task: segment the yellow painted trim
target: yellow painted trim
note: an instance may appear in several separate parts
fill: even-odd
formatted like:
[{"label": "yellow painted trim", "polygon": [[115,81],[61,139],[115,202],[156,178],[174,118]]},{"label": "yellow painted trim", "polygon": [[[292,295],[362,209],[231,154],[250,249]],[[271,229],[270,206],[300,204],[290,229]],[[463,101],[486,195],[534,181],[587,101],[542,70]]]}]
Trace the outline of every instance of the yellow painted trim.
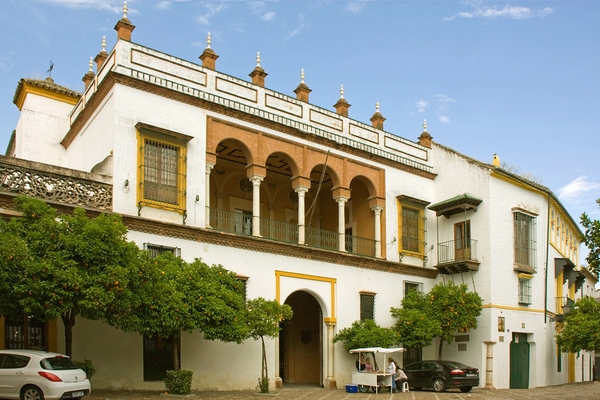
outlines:
[{"label": "yellow painted trim", "polygon": [[570,383],[574,383],[575,381],[575,354],[573,353],[568,353],[568,382]]},{"label": "yellow painted trim", "polygon": [[536,309],[524,307],[509,306],[501,305],[489,304],[487,304],[482,306],[482,308],[497,309],[507,310],[520,311],[538,313],[544,313],[546,312],[542,309]]},{"label": "yellow painted trim", "polygon": [[76,105],[80,98],[67,95],[62,93],[58,93],[52,90],[38,87],[27,83],[24,83],[15,102],[20,111],[24,103],[25,99],[28,94],[32,94],[62,102],[72,105]]},{"label": "yellow painted trim", "polygon": [[501,174],[494,170],[492,170],[491,175],[491,176],[520,187],[541,195],[545,195],[547,193],[543,191],[521,181],[510,177],[503,174]]},{"label": "yellow painted trim", "polygon": [[331,310],[331,317],[324,317],[325,323],[328,320],[335,322],[336,318],[335,289],[335,285],[337,282],[337,278],[332,278],[320,276],[305,274],[283,271],[275,270],[276,280],[276,295],[275,297],[278,302],[281,303],[281,295],[280,291],[281,285],[280,281],[282,277],[315,281],[326,282],[330,282]]},{"label": "yellow painted trim", "polygon": [[532,274],[522,273],[518,273],[518,278],[521,279],[532,279],[533,277],[533,275]]}]

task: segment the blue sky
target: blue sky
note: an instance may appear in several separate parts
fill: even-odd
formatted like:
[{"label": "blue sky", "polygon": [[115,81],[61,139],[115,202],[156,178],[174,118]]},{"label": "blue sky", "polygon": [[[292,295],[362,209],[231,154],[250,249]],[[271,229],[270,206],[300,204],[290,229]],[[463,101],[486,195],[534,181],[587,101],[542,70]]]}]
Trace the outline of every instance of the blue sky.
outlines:
[{"label": "blue sky", "polygon": [[[414,141],[420,135],[424,118],[434,140],[472,157],[489,163],[496,152],[503,162],[552,189],[577,222],[582,211],[600,220],[600,210],[594,200],[600,197],[600,1],[368,1],[263,1],[129,0],[129,18],[136,27],[132,41],[196,63],[206,44],[207,32],[211,33],[213,50],[219,55],[217,70],[249,81],[258,51],[267,74],[266,87],[293,96],[304,68],[313,104],[332,110],[343,84],[350,117],[369,124],[377,101],[386,120],[385,130]],[[110,51],[116,40],[115,25],[122,15],[122,0],[0,0],[0,152],[4,154],[10,134],[17,124],[18,111],[11,100],[20,77],[44,78],[52,60],[54,82],[82,92],[82,78],[87,70],[89,59],[99,53],[103,35]]]}]

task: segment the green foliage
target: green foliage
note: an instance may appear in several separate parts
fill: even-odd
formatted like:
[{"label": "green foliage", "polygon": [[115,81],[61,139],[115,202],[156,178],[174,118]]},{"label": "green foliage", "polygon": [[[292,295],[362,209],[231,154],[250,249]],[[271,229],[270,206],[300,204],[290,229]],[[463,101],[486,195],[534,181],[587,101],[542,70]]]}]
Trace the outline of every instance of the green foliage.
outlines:
[{"label": "green foliage", "polygon": [[342,342],[345,350],[349,351],[352,349],[370,347],[393,347],[399,345],[400,337],[393,328],[383,328],[376,324],[373,320],[368,319],[366,320],[353,322],[351,326],[341,330],[333,337],[333,343]]},{"label": "green foliage", "polygon": [[[6,298],[0,301],[1,313],[26,313],[43,320],[61,318],[65,326],[65,345],[68,356],[72,351],[72,329],[77,315],[91,319],[104,319],[108,312],[128,304],[128,293],[127,288],[129,272],[139,250],[134,244],[126,240],[126,229],[118,215],[101,215],[95,218],[88,218],[83,209],[76,209],[73,214],[57,214],[56,210],[42,201],[21,196],[15,199],[15,208],[23,214],[1,225],[3,239],[0,248],[0,264],[3,286],[9,286]],[[12,306],[6,303],[18,299]],[[20,273],[13,273],[16,267]]]},{"label": "green foliage", "polygon": [[291,319],[293,314],[291,307],[286,304],[281,304],[275,300],[269,301],[261,297],[249,300],[246,305],[248,313],[247,316],[247,322],[249,329],[249,336],[256,340],[265,337],[274,338],[278,336],[280,329],[279,325],[281,321]]},{"label": "green foliage", "polygon": [[587,298],[587,297],[576,301],[570,313],[566,315],[561,332],[557,334],[557,343],[560,347],[562,351],[573,353],[583,350],[588,351],[597,351],[600,347],[600,304],[593,298]]},{"label": "green foliage", "polygon": [[[600,220],[591,220],[585,212],[580,217],[581,221],[581,225],[585,228],[585,232],[581,238],[589,250],[588,256],[586,258],[588,265],[588,269],[596,274],[600,273]],[[596,200],[596,201],[600,207],[600,198]]]},{"label": "green foliage", "polygon": [[477,318],[481,314],[482,304],[482,299],[477,293],[468,291],[467,284],[456,285],[451,281],[446,284],[440,283],[434,286],[430,292],[425,294],[414,291],[410,291],[402,302],[402,308],[392,308],[391,312],[393,317],[398,319],[395,328],[399,335],[404,346],[411,347],[423,347],[429,345],[436,336],[440,338],[438,356],[441,360],[443,342],[452,343],[456,332],[466,332],[477,327]]},{"label": "green foliage", "polygon": [[428,314],[428,301],[425,293],[415,290],[410,290],[402,302],[402,308],[392,308],[391,311],[392,316],[397,319],[394,328],[399,335],[403,346],[411,348],[418,348],[430,345],[435,337],[441,336],[442,332],[441,325]]},{"label": "green foliage", "polygon": [[257,389],[260,390],[260,393],[269,393],[269,379],[265,377],[261,378],[259,378],[258,381]]},{"label": "green foliage", "polygon": [[193,372],[188,370],[170,370],[166,372],[166,376],[164,382],[168,392],[171,394],[184,395],[190,394],[192,381]]},{"label": "green foliage", "polygon": [[81,369],[86,372],[86,375],[88,379],[90,379],[96,374],[96,370],[92,363],[92,361],[86,358],[85,357],[83,361],[79,361],[73,360],[74,363]]},{"label": "green foliage", "polygon": [[238,281],[233,273],[219,266],[209,266],[200,260],[189,263],[167,252],[153,259],[148,253],[142,252],[136,273],[132,276],[129,288],[133,297],[131,308],[111,316],[110,323],[125,331],[137,332],[147,337],[175,338],[183,331],[192,332],[196,330],[204,331],[204,339],[228,341],[239,343],[247,337],[248,333],[245,317],[245,308],[242,283]]}]

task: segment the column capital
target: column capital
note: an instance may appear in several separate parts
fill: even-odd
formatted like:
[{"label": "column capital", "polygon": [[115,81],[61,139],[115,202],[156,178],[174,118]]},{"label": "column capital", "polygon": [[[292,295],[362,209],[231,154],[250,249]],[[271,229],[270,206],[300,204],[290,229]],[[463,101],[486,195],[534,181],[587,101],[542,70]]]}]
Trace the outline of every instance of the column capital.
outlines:
[{"label": "column capital", "polygon": [[302,195],[308,192],[309,188],[304,186],[298,186],[294,187],[295,192],[299,194],[299,195],[302,194]]},{"label": "column capital", "polygon": [[383,211],[383,207],[381,206],[375,206],[371,207],[371,209],[375,214],[379,214]]},{"label": "column capital", "polygon": [[214,168],[215,164],[211,163],[206,162],[208,163],[206,163],[206,168],[205,170],[208,175],[212,170]]},{"label": "column capital", "polygon": [[248,178],[253,184],[254,185],[260,185],[260,184],[263,180],[265,177],[260,175],[254,174],[252,176],[251,174]]}]

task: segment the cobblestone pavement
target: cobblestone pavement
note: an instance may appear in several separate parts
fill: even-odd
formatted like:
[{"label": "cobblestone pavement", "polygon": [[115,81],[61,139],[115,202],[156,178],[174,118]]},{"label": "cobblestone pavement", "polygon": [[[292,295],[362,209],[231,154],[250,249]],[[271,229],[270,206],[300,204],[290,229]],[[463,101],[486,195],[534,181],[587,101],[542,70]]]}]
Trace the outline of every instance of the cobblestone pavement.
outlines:
[{"label": "cobblestone pavement", "polygon": [[437,393],[426,390],[392,394],[388,392],[384,393],[347,393],[344,389],[332,390],[302,387],[278,390],[272,395],[261,395],[251,391],[205,391],[195,392],[187,396],[176,396],[166,395],[162,392],[152,391],[111,391],[97,390],[83,400],[164,400],[176,398],[194,400],[205,400],[209,399],[230,400],[269,398],[280,400],[353,400],[379,399],[398,400],[462,400],[533,400],[583,400],[600,399],[600,382],[585,382],[522,390],[511,390],[507,389],[493,390],[474,389],[469,393],[452,390],[442,393]]}]

